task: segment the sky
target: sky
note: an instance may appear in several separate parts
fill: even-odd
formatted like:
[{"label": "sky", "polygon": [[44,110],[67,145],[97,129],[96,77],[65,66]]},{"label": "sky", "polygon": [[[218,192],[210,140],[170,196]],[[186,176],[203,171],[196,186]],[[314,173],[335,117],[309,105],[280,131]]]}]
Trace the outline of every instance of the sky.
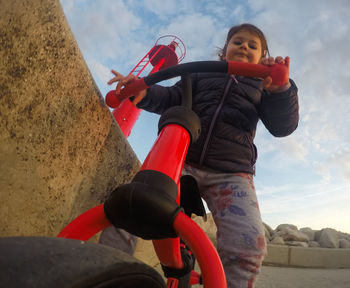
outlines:
[{"label": "sky", "polygon": [[[313,229],[332,228],[350,234],[350,45],[350,0],[298,0],[292,1],[282,0],[144,0],[60,0],[66,17],[86,62],[103,96],[114,87],[106,84],[112,77],[111,68],[126,75],[153,46],[159,37],[165,35],[177,35],[186,45],[186,54],[182,63],[194,61],[218,60],[217,49],[223,46],[227,32],[231,26],[247,22],[258,26],[266,34],[271,56],[290,56],[290,76],[296,83],[299,90],[300,120],[298,128],[292,135],[282,138],[274,138],[259,121],[255,140],[258,150],[255,183],[263,221],[274,229],[277,225],[287,223],[295,225],[299,228],[308,227]],[[139,159],[143,161],[157,137],[157,122],[160,117],[143,110],[128,139]],[[162,83],[162,85],[172,85],[177,79]]]}]

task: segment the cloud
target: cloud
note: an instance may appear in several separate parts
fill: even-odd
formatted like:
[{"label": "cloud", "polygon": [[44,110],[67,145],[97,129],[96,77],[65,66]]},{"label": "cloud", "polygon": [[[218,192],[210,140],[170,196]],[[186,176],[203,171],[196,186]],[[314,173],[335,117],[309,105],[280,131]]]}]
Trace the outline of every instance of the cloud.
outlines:
[{"label": "cloud", "polygon": [[184,42],[187,48],[186,62],[198,60],[217,58],[215,54],[215,46],[221,46],[224,44],[227,31],[223,29],[218,28],[215,18],[209,15],[204,15],[200,13],[193,13],[195,14],[181,15],[176,16],[167,26],[160,28],[160,34],[174,34],[181,38]]},{"label": "cloud", "polygon": [[329,158],[325,159],[327,164],[328,162],[330,169],[334,169],[337,174],[341,176],[345,180],[349,181],[350,183],[350,148],[349,146],[345,148],[345,149],[332,154]]},{"label": "cloud", "polygon": [[[169,17],[175,15],[177,15],[185,13],[191,13],[191,11],[194,11],[195,7],[196,7],[194,2],[185,0],[166,0],[168,1],[160,0],[149,0],[147,1],[142,1],[142,7],[147,10],[155,15],[160,19],[169,21]],[[136,2],[139,4],[140,6],[140,2]]]},{"label": "cloud", "polygon": [[[297,131],[285,140],[281,140],[281,145],[275,148],[290,153],[291,156],[310,161],[310,168],[322,175],[326,179],[334,179],[339,173],[341,167],[345,167],[341,158],[337,157],[332,163],[333,169],[329,169],[330,164],[329,157],[349,147],[350,139],[350,100],[348,96],[350,89],[350,60],[348,56],[348,48],[350,44],[350,21],[349,17],[350,1],[338,1],[334,2],[313,0],[304,2],[300,0],[288,2],[283,1],[249,0],[248,3],[255,14],[253,18],[255,23],[262,28],[268,38],[273,55],[291,55],[291,76],[296,82],[299,88],[300,111],[301,119]],[[344,178],[348,179],[347,168],[343,169]]]},{"label": "cloud", "polygon": [[60,0],[61,5],[64,10],[65,15],[67,16],[72,15],[72,11],[74,10],[74,4],[77,1],[73,0]]},{"label": "cloud", "polygon": [[332,177],[331,176],[331,170],[330,170],[328,165],[324,162],[316,161],[313,164],[314,168],[313,171],[318,174],[322,176],[322,180],[323,179],[325,183],[330,183]]},{"label": "cloud", "polygon": [[111,71],[112,70],[108,68],[99,62],[95,59],[88,59],[87,62],[88,65],[90,70],[93,71],[94,77],[96,81],[101,83],[105,83],[110,80],[112,76]]},{"label": "cloud", "polygon": [[267,186],[261,189],[257,189],[260,202],[260,207],[264,221],[271,226],[276,226],[285,223],[291,223],[298,226],[299,228],[308,226],[314,229],[320,229],[330,227],[345,232],[350,232],[350,226],[348,220],[350,216],[350,211],[347,207],[350,200],[350,192],[343,191],[349,191],[350,185],[345,183],[329,183],[322,181],[318,184],[311,184],[307,185],[300,183],[301,184],[278,186]]},{"label": "cloud", "polygon": [[184,16],[191,15],[199,13],[205,15],[212,15],[218,19],[222,19],[222,21],[230,19],[232,25],[242,22],[242,21],[246,14],[245,11],[244,6],[241,4],[234,3],[230,0],[202,0],[199,2],[195,0],[151,0],[140,2],[141,1],[132,0],[128,3],[138,4],[138,6],[141,6],[140,9],[143,9],[150,13],[154,15],[162,21],[166,21],[167,22],[172,21],[171,17],[175,16],[184,15]]},{"label": "cloud", "polygon": [[280,147],[281,151],[288,155],[292,158],[298,161],[304,161],[306,156],[308,152],[305,146],[295,138],[291,137],[288,137],[280,139]]},{"label": "cloud", "polygon": [[93,2],[81,1],[77,1],[67,4],[67,1],[61,1],[63,5],[64,10],[76,39],[84,55],[98,57],[101,59],[113,58],[126,52],[124,46],[124,38],[126,39],[141,25],[141,19],[136,15],[125,5],[123,1],[108,1],[98,0]]}]

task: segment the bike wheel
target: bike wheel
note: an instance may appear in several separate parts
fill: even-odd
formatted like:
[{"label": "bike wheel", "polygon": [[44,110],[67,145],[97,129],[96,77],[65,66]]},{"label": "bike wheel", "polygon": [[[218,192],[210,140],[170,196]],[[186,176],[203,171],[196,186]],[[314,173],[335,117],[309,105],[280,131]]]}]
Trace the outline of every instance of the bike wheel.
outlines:
[{"label": "bike wheel", "polygon": [[166,286],[162,277],[152,268],[131,256],[111,247],[82,241],[62,238],[38,237],[8,237],[0,239],[0,287],[10,287],[17,288],[22,287],[51,288],[83,288],[87,287],[102,288],[165,288]]}]

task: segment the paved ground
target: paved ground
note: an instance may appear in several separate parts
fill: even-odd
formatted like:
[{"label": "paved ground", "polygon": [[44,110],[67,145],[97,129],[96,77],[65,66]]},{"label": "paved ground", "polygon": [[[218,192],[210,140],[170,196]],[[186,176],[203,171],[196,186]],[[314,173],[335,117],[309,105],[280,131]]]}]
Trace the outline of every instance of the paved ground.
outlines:
[{"label": "paved ground", "polygon": [[350,288],[350,269],[316,269],[294,268],[287,268],[263,266],[261,275],[259,277],[256,288]]},{"label": "paved ground", "polygon": [[[318,269],[296,268],[283,268],[279,267],[263,266],[261,275],[259,277],[256,288],[350,288],[350,269]],[[159,262],[151,246],[139,246],[141,247],[139,255],[144,257],[136,257],[151,265],[154,268],[162,275],[161,269],[158,263]],[[198,285],[194,285],[193,288],[199,288],[204,286]],[[143,241],[148,245],[152,245],[150,241]],[[199,273],[199,268],[197,264],[196,269]],[[147,255],[145,251],[151,251]]]},{"label": "paved ground", "polygon": [[[318,269],[298,268],[294,268],[263,266],[262,268],[262,272],[259,277],[255,288],[350,288],[350,269]],[[202,285],[193,285],[192,288],[202,288]]]}]

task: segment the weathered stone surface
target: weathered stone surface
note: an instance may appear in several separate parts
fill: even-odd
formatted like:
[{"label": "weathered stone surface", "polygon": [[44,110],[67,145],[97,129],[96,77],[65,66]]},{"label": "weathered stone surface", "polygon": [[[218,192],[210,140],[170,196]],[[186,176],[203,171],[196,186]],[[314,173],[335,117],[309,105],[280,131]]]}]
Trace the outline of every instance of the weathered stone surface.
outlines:
[{"label": "weathered stone surface", "polygon": [[282,231],[286,229],[287,228],[291,229],[292,230],[298,230],[297,226],[290,224],[281,224],[277,226],[275,230],[278,231]]},{"label": "weathered stone surface", "polygon": [[340,239],[339,242],[339,248],[349,249],[350,247],[350,241],[346,239]]},{"label": "weathered stone surface", "polygon": [[154,249],[154,248],[153,244],[151,240],[144,240],[140,238],[138,238],[137,244],[134,255],[136,258],[144,262],[155,269],[163,275],[160,262]]},{"label": "weathered stone surface", "polygon": [[282,237],[278,236],[275,236],[271,241],[270,243],[272,244],[279,245],[284,245],[285,243]]},{"label": "weathered stone surface", "polygon": [[277,231],[275,235],[282,237],[284,241],[293,241],[308,242],[309,240],[308,236],[305,234],[297,230],[294,230],[289,227],[285,226],[286,227],[281,227],[279,231]]},{"label": "weathered stone surface", "polygon": [[339,244],[338,233],[336,230],[329,228],[325,228],[320,231],[319,236],[317,236],[317,241],[320,245],[321,247],[326,248],[339,248]]},{"label": "weathered stone surface", "polygon": [[285,244],[289,246],[302,247],[307,247],[309,246],[307,242],[295,241],[285,241]]},{"label": "weathered stone surface", "polygon": [[265,237],[268,243],[272,238],[273,233],[274,235],[274,230],[268,225],[266,223],[262,223],[264,224]]},{"label": "weathered stone surface", "polygon": [[338,238],[341,239],[345,239],[349,241],[350,241],[350,234],[349,234],[342,232],[338,232]]},{"label": "weathered stone surface", "polygon": [[58,0],[8,1],[0,0],[0,176],[0,236],[31,235],[56,235],[71,220],[82,212],[103,202],[106,197],[117,185],[130,179],[139,167],[138,159],[117,126],[90,74],[68,25]]},{"label": "weathered stone surface", "polygon": [[304,228],[299,229],[299,231],[307,235],[310,241],[314,241],[315,239],[315,231],[308,227],[304,227]]},{"label": "weathered stone surface", "polygon": [[217,229],[211,213],[207,214],[207,221],[204,221],[204,218],[199,216],[192,216],[192,219],[205,231],[207,235],[214,245],[216,248],[217,244],[216,235]]},{"label": "weathered stone surface", "polygon": [[310,241],[309,243],[309,247],[314,248],[319,248],[320,246],[320,244],[318,242],[314,241]]}]

